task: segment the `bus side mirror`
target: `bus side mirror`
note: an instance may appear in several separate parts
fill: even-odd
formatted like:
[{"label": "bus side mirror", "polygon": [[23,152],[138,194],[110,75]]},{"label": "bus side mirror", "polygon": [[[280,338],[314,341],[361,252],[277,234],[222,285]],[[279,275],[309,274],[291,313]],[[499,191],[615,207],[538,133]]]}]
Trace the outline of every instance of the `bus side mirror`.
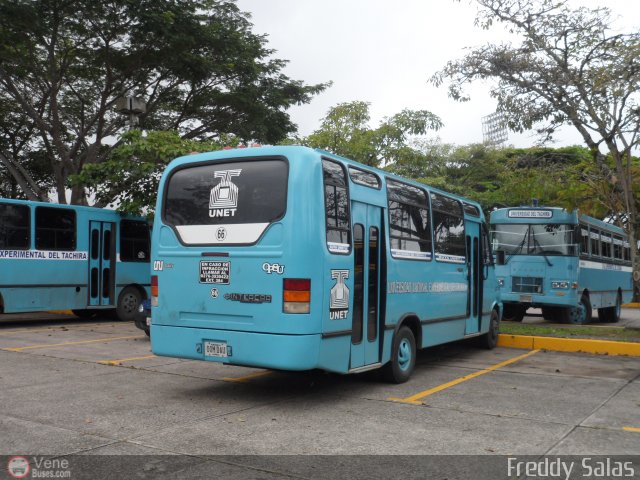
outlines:
[{"label": "bus side mirror", "polygon": [[504,265],[505,263],[505,251],[501,250],[498,250],[496,253],[496,264],[499,265]]}]

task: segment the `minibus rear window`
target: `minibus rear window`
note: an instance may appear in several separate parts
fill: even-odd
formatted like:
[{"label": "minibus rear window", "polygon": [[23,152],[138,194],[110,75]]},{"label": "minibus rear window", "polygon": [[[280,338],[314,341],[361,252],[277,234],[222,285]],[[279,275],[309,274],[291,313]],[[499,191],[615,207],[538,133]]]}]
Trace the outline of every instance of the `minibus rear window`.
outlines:
[{"label": "minibus rear window", "polygon": [[168,225],[179,226],[254,224],[268,224],[283,217],[286,209],[288,167],[286,161],[274,159],[241,161],[190,166],[176,170],[169,178],[165,191],[163,219]]}]

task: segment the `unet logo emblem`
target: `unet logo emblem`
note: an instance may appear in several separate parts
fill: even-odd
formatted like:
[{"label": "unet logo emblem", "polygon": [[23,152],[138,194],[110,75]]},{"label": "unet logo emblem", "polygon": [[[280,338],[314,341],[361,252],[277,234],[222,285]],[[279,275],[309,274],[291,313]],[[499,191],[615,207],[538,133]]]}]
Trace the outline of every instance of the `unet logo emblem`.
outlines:
[{"label": "unet logo emblem", "polygon": [[237,210],[238,204],[238,186],[231,181],[232,177],[237,177],[241,175],[242,169],[237,169],[233,170],[226,170],[214,172],[214,177],[222,180],[212,188],[210,193],[209,216],[213,218],[224,217],[234,217]]}]

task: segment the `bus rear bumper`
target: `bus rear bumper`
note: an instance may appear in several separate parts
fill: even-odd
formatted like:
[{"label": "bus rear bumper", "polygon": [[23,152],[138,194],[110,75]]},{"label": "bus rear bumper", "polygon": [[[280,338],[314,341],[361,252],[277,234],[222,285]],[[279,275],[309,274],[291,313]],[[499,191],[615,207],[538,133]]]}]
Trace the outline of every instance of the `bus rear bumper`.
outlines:
[{"label": "bus rear bumper", "polygon": [[[308,370],[317,368],[321,339],[321,335],[285,335],[251,332],[180,327],[151,324],[151,347],[154,354],[161,356],[210,361],[221,363],[255,367],[285,370]],[[226,357],[206,355],[205,342],[224,344],[228,353]]]},{"label": "bus rear bumper", "polygon": [[535,308],[541,308],[546,306],[563,307],[575,306],[578,302],[575,293],[571,292],[570,294],[559,296],[529,294],[525,295],[515,294],[501,294],[501,300],[504,305],[520,304]]}]

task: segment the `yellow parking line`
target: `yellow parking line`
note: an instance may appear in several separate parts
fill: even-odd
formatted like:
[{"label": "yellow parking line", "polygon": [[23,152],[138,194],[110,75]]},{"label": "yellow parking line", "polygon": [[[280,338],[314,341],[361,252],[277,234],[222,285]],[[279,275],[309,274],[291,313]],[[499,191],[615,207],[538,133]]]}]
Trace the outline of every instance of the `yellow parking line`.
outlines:
[{"label": "yellow parking line", "polygon": [[153,358],[157,357],[154,354],[140,357],[132,357],[123,359],[113,360],[105,360],[99,361],[96,363],[107,365],[117,366],[123,364],[121,363],[131,361],[144,360]]},{"label": "yellow parking line", "polygon": [[628,427],[623,427],[624,432],[625,431],[637,433],[640,433],[640,428],[632,427],[626,426]]},{"label": "yellow parking line", "polygon": [[428,396],[459,384],[466,381],[496,370],[532,355],[540,351],[541,350],[534,350],[527,353],[496,364],[492,366],[446,383],[405,398],[388,398],[388,400],[396,402],[418,405],[423,405],[421,400]]},{"label": "yellow parking line", "polygon": [[2,350],[9,351],[18,352],[26,350],[35,349],[49,348],[62,346],[84,344],[114,341],[119,340],[145,338],[147,337],[141,336],[126,336],[122,337],[111,337],[91,340],[68,342],[61,343],[55,344],[43,344],[12,348],[2,348]]},{"label": "yellow parking line", "polygon": [[27,328],[20,330],[13,330],[4,332],[0,330],[0,336],[10,335],[23,333],[44,332],[49,332],[58,330],[63,331],[73,329],[84,328],[107,327],[115,327],[121,325],[128,325],[125,323],[119,323],[115,324],[90,324],[74,325],[54,326],[43,328],[39,328],[33,329]]},{"label": "yellow parking line", "polygon": [[241,377],[226,377],[221,380],[227,381],[240,382],[245,382],[253,379],[256,378],[269,375],[273,373],[272,371],[261,371],[263,372],[258,372]]}]

